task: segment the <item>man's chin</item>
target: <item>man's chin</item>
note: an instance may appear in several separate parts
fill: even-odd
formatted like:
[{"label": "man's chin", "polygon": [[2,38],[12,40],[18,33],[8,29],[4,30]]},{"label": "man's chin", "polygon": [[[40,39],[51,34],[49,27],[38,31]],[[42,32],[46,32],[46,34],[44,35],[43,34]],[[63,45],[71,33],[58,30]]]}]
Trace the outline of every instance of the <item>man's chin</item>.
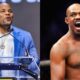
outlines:
[{"label": "man's chin", "polygon": [[74,33],[79,34],[80,34],[80,27],[75,27],[74,32]]},{"label": "man's chin", "polygon": [[6,24],[2,25],[4,29],[8,29],[9,28],[11,24]]},{"label": "man's chin", "polygon": [[6,26],[10,26],[11,24],[12,23],[7,23],[2,25],[5,27]]},{"label": "man's chin", "polygon": [[76,35],[80,35],[80,31],[76,31],[75,33]]}]

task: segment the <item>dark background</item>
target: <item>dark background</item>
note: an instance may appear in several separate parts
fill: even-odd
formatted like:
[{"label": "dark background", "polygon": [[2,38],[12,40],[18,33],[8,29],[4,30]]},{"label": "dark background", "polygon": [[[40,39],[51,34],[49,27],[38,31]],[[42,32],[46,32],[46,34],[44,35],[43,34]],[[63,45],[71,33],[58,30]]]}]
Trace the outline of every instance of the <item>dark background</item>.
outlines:
[{"label": "dark background", "polygon": [[[49,56],[50,58],[50,50],[53,44],[57,42],[57,40],[63,36],[68,30],[68,28],[65,22],[64,21],[66,14],[65,16],[66,9],[69,5],[75,2],[79,2],[80,4],[80,1],[78,0],[53,0],[55,1],[51,0],[42,0],[41,3],[41,32],[40,30],[41,34],[41,41],[40,39],[41,43],[40,42],[41,46],[41,61],[48,60],[50,60]],[[41,80],[50,80],[50,65],[48,66],[41,66]]]}]

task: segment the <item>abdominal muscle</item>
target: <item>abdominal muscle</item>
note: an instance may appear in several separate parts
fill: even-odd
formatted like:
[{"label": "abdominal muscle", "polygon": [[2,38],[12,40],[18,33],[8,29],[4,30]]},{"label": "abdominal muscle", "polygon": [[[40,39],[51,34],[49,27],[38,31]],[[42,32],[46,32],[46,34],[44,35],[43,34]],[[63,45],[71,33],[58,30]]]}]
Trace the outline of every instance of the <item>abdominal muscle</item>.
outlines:
[{"label": "abdominal muscle", "polygon": [[[75,51],[69,55],[66,59],[66,69],[65,67],[66,71],[65,69],[66,74],[66,78],[69,80],[80,80],[80,53],[79,53],[76,51]],[[76,54],[76,52],[77,52],[77,53]]]},{"label": "abdominal muscle", "polygon": [[72,68],[68,66],[66,68],[66,79],[71,80],[80,80],[80,68],[76,69],[78,68]]},{"label": "abdominal muscle", "polygon": [[65,66],[66,64],[65,70],[66,68],[65,73],[65,75],[67,79],[65,80],[80,80],[80,42],[76,42],[70,41],[68,45],[69,45],[68,48],[68,52],[65,54],[68,54],[65,59]]}]

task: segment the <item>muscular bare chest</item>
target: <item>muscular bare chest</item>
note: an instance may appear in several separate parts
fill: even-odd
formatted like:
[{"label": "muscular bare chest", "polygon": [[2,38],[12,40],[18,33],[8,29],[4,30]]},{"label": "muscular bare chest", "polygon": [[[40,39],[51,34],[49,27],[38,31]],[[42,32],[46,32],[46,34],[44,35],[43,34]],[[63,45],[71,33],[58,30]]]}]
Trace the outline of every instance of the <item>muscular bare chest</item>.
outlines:
[{"label": "muscular bare chest", "polygon": [[80,42],[78,43],[73,43],[69,45],[69,52],[67,53],[69,53],[67,57],[67,63],[73,66],[77,66],[80,67]]}]

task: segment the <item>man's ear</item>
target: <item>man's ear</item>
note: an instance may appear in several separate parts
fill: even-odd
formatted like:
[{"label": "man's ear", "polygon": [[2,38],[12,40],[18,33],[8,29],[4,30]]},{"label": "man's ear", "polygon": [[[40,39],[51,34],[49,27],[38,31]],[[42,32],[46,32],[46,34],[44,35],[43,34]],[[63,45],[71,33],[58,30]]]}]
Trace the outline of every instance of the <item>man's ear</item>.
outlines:
[{"label": "man's ear", "polygon": [[69,22],[69,21],[68,17],[65,17],[65,23],[68,24]]}]

